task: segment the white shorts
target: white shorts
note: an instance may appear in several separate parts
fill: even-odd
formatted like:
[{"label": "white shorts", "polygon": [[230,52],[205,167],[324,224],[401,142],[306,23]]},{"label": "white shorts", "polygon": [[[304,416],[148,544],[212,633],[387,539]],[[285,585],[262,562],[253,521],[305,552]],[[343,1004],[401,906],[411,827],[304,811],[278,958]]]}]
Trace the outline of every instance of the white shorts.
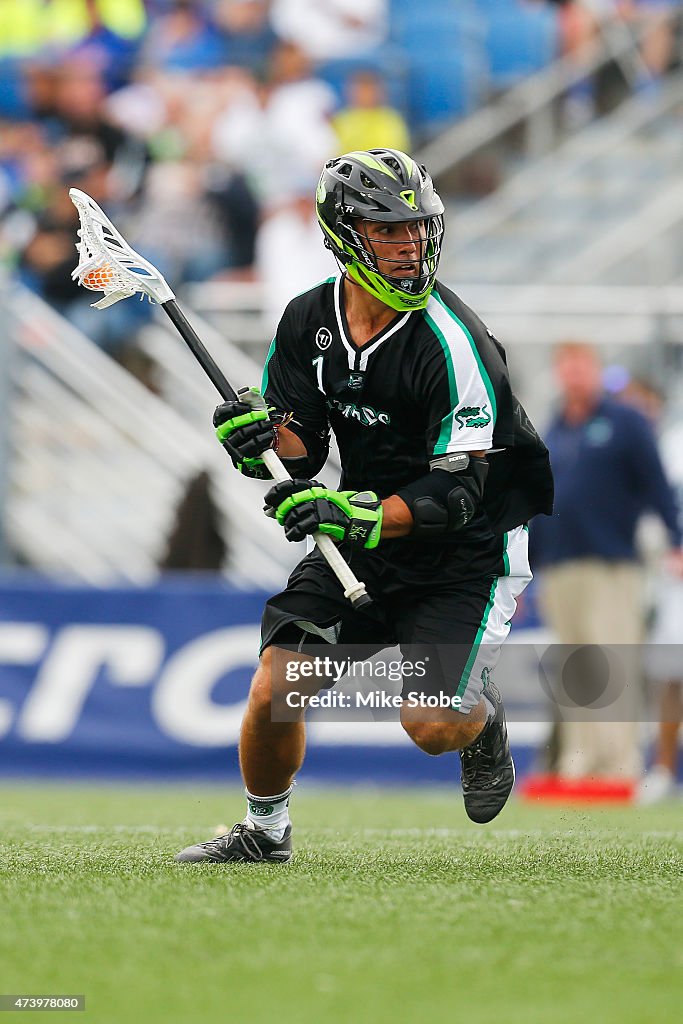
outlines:
[{"label": "white shorts", "polygon": [[656,601],[655,620],[645,652],[644,664],[647,675],[650,680],[663,683],[673,680],[683,680],[683,580],[674,579],[668,575],[661,575],[656,590]]}]

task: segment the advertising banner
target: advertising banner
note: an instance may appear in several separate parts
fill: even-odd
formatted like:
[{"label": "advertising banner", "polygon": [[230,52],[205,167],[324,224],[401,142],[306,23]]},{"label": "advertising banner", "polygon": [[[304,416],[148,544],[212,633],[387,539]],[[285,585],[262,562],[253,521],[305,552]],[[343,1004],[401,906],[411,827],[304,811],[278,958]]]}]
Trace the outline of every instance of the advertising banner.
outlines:
[{"label": "advertising banner", "polygon": [[[151,587],[102,589],[59,585],[31,575],[21,575],[0,581],[0,775],[17,777],[58,776],[175,779],[186,777],[238,779],[237,740],[250,680],[258,658],[261,613],[267,594],[237,590],[211,577],[165,577]],[[458,776],[457,756],[430,757],[417,750],[406,737],[398,721],[375,715],[377,720],[336,721],[326,716],[310,724],[305,776],[338,782],[369,782],[452,781]],[[528,763],[529,741],[541,734],[536,726],[532,733],[518,731],[517,755]]]}]

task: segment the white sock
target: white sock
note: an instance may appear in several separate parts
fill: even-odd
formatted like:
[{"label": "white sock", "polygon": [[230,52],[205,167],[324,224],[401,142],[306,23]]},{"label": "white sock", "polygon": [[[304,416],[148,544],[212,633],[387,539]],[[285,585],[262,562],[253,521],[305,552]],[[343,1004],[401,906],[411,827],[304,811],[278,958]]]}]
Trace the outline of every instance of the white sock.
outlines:
[{"label": "white sock", "polygon": [[289,814],[289,798],[293,789],[293,784],[285,792],[272,796],[256,796],[246,791],[247,799],[247,814],[244,821],[248,828],[268,831],[270,837],[277,843],[281,840],[290,821]]}]

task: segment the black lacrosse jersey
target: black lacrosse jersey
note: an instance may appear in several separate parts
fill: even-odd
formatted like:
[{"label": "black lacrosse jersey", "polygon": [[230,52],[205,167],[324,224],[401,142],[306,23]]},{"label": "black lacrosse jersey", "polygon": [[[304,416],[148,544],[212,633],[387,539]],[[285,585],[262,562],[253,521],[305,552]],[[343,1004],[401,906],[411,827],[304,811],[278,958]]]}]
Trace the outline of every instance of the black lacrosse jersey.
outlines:
[{"label": "black lacrosse jersey", "polygon": [[461,544],[469,539],[502,534],[537,514],[552,510],[552,477],[546,448],[511,391],[504,350],[479,318],[450,290],[437,282],[425,309],[400,313],[375,337],[359,348],[352,342],[344,311],[342,277],[337,275],[293,299],[286,308],[267,357],[261,388],[269,405],[284,413],[293,413],[289,428],[312,450],[334,432],[342,461],[342,489],[373,490],[383,499],[429,472],[429,460],[446,453],[488,450],[489,470],[481,515],[476,515],[465,529],[444,537],[440,544]]}]

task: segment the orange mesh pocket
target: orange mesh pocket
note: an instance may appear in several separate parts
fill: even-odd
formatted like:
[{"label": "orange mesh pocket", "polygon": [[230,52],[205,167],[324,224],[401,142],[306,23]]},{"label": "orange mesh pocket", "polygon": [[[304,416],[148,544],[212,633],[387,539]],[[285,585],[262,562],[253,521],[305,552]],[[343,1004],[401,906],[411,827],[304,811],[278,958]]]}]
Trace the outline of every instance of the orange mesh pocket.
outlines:
[{"label": "orange mesh pocket", "polygon": [[115,282],[115,274],[114,269],[111,264],[107,263],[101,266],[89,271],[82,279],[83,286],[94,291],[104,291]]}]

